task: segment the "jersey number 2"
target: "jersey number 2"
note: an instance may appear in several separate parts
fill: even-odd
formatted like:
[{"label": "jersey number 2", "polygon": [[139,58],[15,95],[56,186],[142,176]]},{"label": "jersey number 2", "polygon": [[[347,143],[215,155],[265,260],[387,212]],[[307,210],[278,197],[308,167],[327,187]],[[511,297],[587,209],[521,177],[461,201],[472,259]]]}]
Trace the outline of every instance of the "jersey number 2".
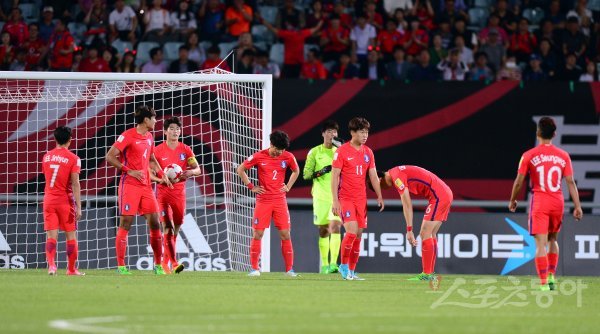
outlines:
[{"label": "jersey number 2", "polygon": [[273,170],[273,178],[271,179],[276,180],[277,180],[277,170]]},{"label": "jersey number 2", "polygon": [[[560,186],[562,178],[562,174],[561,170],[558,166],[554,166],[549,169],[547,175],[547,179],[545,183],[545,171],[544,166],[540,166],[536,168],[539,175],[539,179],[540,187],[542,191],[546,191],[546,184],[550,192],[556,192],[560,190]],[[552,185],[553,176],[556,172],[557,176],[557,181],[556,185]]]}]

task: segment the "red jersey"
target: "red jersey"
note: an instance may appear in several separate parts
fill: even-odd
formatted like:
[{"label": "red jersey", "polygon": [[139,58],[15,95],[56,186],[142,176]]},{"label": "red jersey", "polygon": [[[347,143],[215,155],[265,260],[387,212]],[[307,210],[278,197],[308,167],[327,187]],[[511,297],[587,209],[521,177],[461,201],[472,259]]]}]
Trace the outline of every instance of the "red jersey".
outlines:
[{"label": "red jersey", "polygon": [[[163,143],[155,147],[154,154],[162,170],[169,164],[177,164],[185,171],[188,167],[190,162],[195,161],[194,153],[190,147],[183,143],[179,142],[176,148],[174,149],[169,148],[166,142]],[[168,191],[174,194],[185,195],[185,182],[179,182],[174,184],[172,190],[168,186],[161,184],[156,185],[159,191]]]},{"label": "red jersey", "polygon": [[56,69],[64,69],[71,68],[73,60],[73,52],[64,55],[60,53],[60,50],[67,50],[74,44],[74,40],[72,36],[68,31],[60,32],[61,33],[56,32],[51,35],[49,43],[50,53],[50,67]]},{"label": "red jersey", "polygon": [[[342,52],[348,49],[349,45],[349,31],[343,27],[336,30],[332,30],[334,29],[330,27],[322,32],[322,37],[327,39],[330,41],[324,47],[325,52]],[[342,43],[341,40],[346,40],[347,44]]]},{"label": "red jersey", "polygon": [[431,200],[438,199],[446,193],[447,185],[437,176],[433,173],[421,167],[409,165],[403,165],[392,168],[388,172],[392,179],[395,188],[401,195],[407,187],[410,193]]},{"label": "red jersey", "polygon": [[332,167],[341,169],[338,197],[339,200],[362,200],[366,199],[366,178],[370,169],[376,169],[373,152],[369,147],[363,145],[358,149],[351,146],[349,141],[338,148],[334,155]]},{"label": "red jersey", "polygon": [[306,62],[302,65],[301,71],[301,75],[303,78],[310,79],[326,79],[327,77],[327,71],[324,66],[320,61],[315,61],[314,63],[310,63]]},{"label": "red jersey", "polygon": [[123,173],[121,182],[126,185],[149,186],[151,182],[149,175],[149,163],[150,157],[154,152],[154,140],[149,130],[145,135],[138,134],[135,127],[122,133],[113,145],[116,148],[120,151],[120,160],[122,164],[132,170],[140,170],[143,174],[143,180],[140,181],[135,178]]},{"label": "red jersey", "polygon": [[4,32],[8,32],[11,37],[11,43],[16,46],[19,46],[29,38],[29,34],[28,25],[23,21],[16,23],[9,21],[4,26],[2,30]]},{"label": "red jersey", "polygon": [[299,31],[291,30],[279,30],[278,36],[284,41],[284,64],[290,65],[301,64],[304,62],[304,51],[305,39],[309,37],[311,33],[310,29],[297,30]]},{"label": "red jersey", "polygon": [[39,65],[42,52],[42,49],[47,45],[44,41],[39,38],[35,40],[28,40],[23,44],[23,48],[27,49],[26,61],[25,59],[26,65],[26,69],[31,70],[35,68],[35,67]]},{"label": "red jersey", "polygon": [[562,177],[573,176],[573,171],[570,157],[568,153],[563,150],[558,148],[551,144],[546,145],[544,144],[527,151],[523,154],[519,163],[518,174],[525,175],[529,173],[533,193],[536,195],[548,196],[554,199],[558,199],[563,200],[563,194],[561,189]]},{"label": "red jersey", "polygon": [[265,189],[265,193],[257,195],[257,200],[264,201],[273,201],[285,199],[286,193],[281,191],[281,189],[285,183],[285,175],[288,168],[293,171],[300,169],[293,154],[285,150],[279,157],[270,157],[268,149],[264,149],[255,153],[244,161],[244,166],[247,170],[257,165],[259,185]]},{"label": "red jersey", "polygon": [[112,72],[107,62],[102,58],[98,58],[93,62],[88,58],[82,60],[79,66],[79,72]]},{"label": "red jersey", "polygon": [[218,59],[214,61],[207,59],[202,65],[200,70],[204,70],[218,67],[223,70],[227,71],[231,71],[230,67],[228,66],[227,62],[226,62],[219,58],[220,59]]},{"label": "red jersey", "polygon": [[71,174],[75,173],[79,174],[81,170],[81,161],[79,157],[64,147],[57,147],[44,155],[42,161],[42,168],[45,179],[44,199],[43,201],[44,205],[74,205],[73,193],[71,185]]},{"label": "red jersey", "polygon": [[510,41],[510,45],[509,50],[515,52],[522,52],[527,54],[531,54],[537,46],[537,40],[534,34],[530,33],[516,33],[511,36]]},{"label": "red jersey", "polygon": [[392,54],[395,46],[400,44],[403,40],[403,36],[399,32],[395,30],[391,32],[387,30],[382,30],[379,34],[377,38],[378,44],[380,45],[382,53],[387,53]]},{"label": "red jersey", "polygon": [[[429,37],[428,33],[424,30],[422,29],[418,29],[418,30],[410,32],[408,32],[405,36],[405,43],[409,41],[414,35],[416,40],[418,40],[426,45],[427,45],[429,41]],[[417,55],[421,50],[426,48],[420,45],[419,45],[413,41],[413,43],[407,48],[406,49],[406,54],[411,55]]]}]

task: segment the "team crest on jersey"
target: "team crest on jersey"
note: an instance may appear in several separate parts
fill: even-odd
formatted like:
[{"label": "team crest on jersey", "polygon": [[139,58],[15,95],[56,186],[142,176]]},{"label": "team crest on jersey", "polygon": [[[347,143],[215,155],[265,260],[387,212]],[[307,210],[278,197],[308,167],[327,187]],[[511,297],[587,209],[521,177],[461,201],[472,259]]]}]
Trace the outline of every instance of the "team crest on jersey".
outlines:
[{"label": "team crest on jersey", "polygon": [[349,210],[345,212],[345,217],[348,218],[352,215],[351,214]]},{"label": "team crest on jersey", "polygon": [[259,220],[257,219],[259,218],[255,218],[254,222],[252,222],[256,225],[258,225]]},{"label": "team crest on jersey", "polygon": [[125,208],[124,206],[125,211],[129,211],[130,207],[129,204],[125,204]]},{"label": "team crest on jersey", "polygon": [[370,159],[368,155],[366,153],[364,156],[364,161],[365,163],[369,163]]},{"label": "team crest on jersey", "polygon": [[161,216],[164,216],[162,217],[166,216],[166,214],[164,210],[162,211],[161,212]]},{"label": "team crest on jersey", "polygon": [[180,161],[184,161],[186,157],[186,154],[184,153],[180,153]]},{"label": "team crest on jersey", "polygon": [[281,168],[284,169],[288,166],[287,165],[286,161],[281,161]]},{"label": "team crest on jersey", "polygon": [[398,189],[400,190],[404,190],[405,185],[404,185],[402,181],[399,178],[395,180],[395,184]]}]

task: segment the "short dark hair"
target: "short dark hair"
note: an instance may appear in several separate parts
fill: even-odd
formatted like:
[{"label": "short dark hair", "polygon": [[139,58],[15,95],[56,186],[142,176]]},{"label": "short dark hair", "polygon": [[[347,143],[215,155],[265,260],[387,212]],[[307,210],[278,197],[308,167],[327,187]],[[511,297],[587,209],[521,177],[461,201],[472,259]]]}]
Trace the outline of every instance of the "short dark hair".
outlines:
[{"label": "short dark hair", "polygon": [[207,54],[215,54],[220,55],[221,51],[219,47],[217,45],[213,45],[206,50]]},{"label": "short dark hair", "polygon": [[270,143],[275,147],[278,149],[283,150],[288,148],[290,144],[290,140],[288,134],[280,130],[276,130],[271,133],[269,137],[270,139]]},{"label": "short dark hair", "polygon": [[369,130],[370,128],[370,123],[364,118],[360,117],[356,117],[352,119],[348,122],[348,127],[350,131]]},{"label": "short dark hair", "polygon": [[556,129],[557,128],[554,120],[550,117],[543,117],[539,120],[538,124],[538,128],[539,134],[542,139],[552,139],[554,136]]},{"label": "short dark hair", "polygon": [[59,145],[63,145],[67,143],[71,138],[71,133],[72,129],[70,127],[64,126],[58,126],[54,131],[54,137],[56,141]]},{"label": "short dark hair", "polygon": [[184,44],[180,46],[178,50],[179,51],[180,51],[184,50],[189,51],[189,47],[186,45]]},{"label": "short dark hair", "polygon": [[136,124],[140,124],[144,122],[145,118],[147,118],[151,119],[152,117],[156,117],[156,114],[153,108],[147,105],[141,105],[136,108],[134,115],[135,120]]},{"label": "short dark hair", "polygon": [[178,117],[172,117],[164,121],[163,129],[164,127],[165,131],[170,125],[174,124],[178,126],[180,129],[182,126],[180,120]]},{"label": "short dark hair", "polygon": [[328,130],[335,130],[339,131],[339,126],[337,122],[333,120],[329,119],[330,120],[326,120],[322,125],[321,129],[321,133],[322,133]]},{"label": "short dark hair", "polygon": [[150,58],[152,59],[159,53],[157,52],[162,52],[162,49],[159,47],[154,47],[156,48],[152,48],[149,53],[150,54]]}]

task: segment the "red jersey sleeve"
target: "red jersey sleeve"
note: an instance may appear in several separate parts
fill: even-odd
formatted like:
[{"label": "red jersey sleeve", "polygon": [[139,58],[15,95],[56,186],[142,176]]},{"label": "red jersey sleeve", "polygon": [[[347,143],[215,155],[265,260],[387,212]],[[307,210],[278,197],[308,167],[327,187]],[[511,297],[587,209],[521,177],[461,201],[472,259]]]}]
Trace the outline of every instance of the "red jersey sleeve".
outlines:
[{"label": "red jersey sleeve", "polygon": [[256,153],[246,159],[243,163],[243,164],[246,169],[250,169],[255,166],[258,162],[258,153]]},{"label": "red jersey sleeve", "polygon": [[405,173],[401,172],[398,172],[391,174],[394,187],[400,194],[402,194],[406,188],[407,182],[407,177]]},{"label": "red jersey sleeve", "polygon": [[368,154],[370,159],[368,169],[375,169],[376,167],[374,157],[373,151],[369,148],[368,149]]},{"label": "red jersey sleeve", "polygon": [[71,169],[71,173],[74,173],[79,174],[81,170],[81,159],[75,155],[73,156],[77,159],[74,160],[76,161],[73,165]]},{"label": "red jersey sleeve", "polygon": [[116,148],[122,153],[127,146],[128,146],[130,139],[124,132],[119,136],[113,145]]},{"label": "red jersey sleeve", "polygon": [[299,170],[299,168],[298,164],[294,155],[290,153],[288,159],[288,165],[289,167],[292,171]]},{"label": "red jersey sleeve", "polygon": [[302,37],[307,38],[311,36],[312,34],[311,30],[309,29],[304,29],[300,31],[302,32],[301,33]]},{"label": "red jersey sleeve", "polygon": [[342,169],[343,165],[343,150],[339,149],[334,153],[334,155],[332,165],[333,169],[334,168]]},{"label": "red jersey sleeve", "polygon": [[564,171],[564,175],[562,176],[566,177],[573,176],[573,172],[572,163],[569,155],[567,154],[566,153],[565,162],[566,160],[566,165]]},{"label": "red jersey sleeve", "polygon": [[186,161],[189,166],[191,163],[192,162],[197,162],[195,158],[194,152],[192,150],[189,146],[185,145],[185,153],[187,157],[187,161]]},{"label": "red jersey sleeve", "polygon": [[293,33],[293,32],[286,30],[281,30],[281,28],[278,32],[278,37],[279,37],[285,40],[285,39],[290,37]]},{"label": "red jersey sleeve", "polygon": [[528,170],[528,164],[529,158],[527,153],[524,153],[521,158],[519,162],[518,170],[518,174],[525,175],[527,174]]}]

